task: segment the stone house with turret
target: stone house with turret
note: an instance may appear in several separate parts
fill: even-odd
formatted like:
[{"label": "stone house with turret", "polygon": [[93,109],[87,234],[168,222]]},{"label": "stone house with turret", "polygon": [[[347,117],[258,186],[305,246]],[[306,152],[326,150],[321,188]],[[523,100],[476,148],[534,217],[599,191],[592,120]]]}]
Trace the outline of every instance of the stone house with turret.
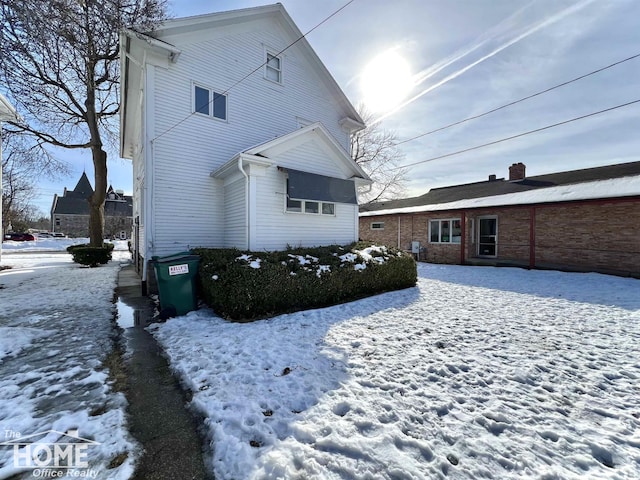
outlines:
[{"label": "stone house with turret", "polygon": [[[73,190],[64,189],[62,196],[54,195],[51,211],[51,231],[57,233],[63,233],[70,237],[89,237],[89,208],[88,199],[94,191],[86,174],[84,172]],[[125,195],[122,190],[115,190],[110,185],[106,197],[104,210],[105,214],[105,225],[104,234],[106,238],[128,239],[131,235],[133,224],[132,209],[132,197]]]}]

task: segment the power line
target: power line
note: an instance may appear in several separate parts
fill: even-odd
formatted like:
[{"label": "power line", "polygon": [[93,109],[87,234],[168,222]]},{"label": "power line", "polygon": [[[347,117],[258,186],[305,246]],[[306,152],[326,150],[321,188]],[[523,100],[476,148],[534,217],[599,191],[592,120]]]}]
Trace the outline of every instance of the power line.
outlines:
[{"label": "power line", "polygon": [[412,166],[436,160],[453,156],[470,151],[478,149],[510,140],[552,128],[603,113],[627,106],[640,102],[640,98],[633,101],[588,114],[543,127],[508,137],[490,142],[443,155],[438,156],[401,166],[392,168],[389,170],[395,170]]},{"label": "power line", "polygon": [[395,146],[410,142],[417,139],[455,126],[487,115],[516,104],[543,94],[585,78],[613,67],[636,58],[640,57],[640,53],[639,53],[588,73],[567,81],[530,95],[524,97],[506,104],[477,115],[472,116],[464,119],[410,138],[396,143]]},{"label": "power line", "polygon": [[[277,57],[279,56],[319,27],[336,15],[356,0],[349,0],[348,2],[305,33],[303,34],[275,55]],[[225,95],[232,89],[241,83],[249,77],[258,71],[268,63],[268,59],[253,70],[237,81],[224,91],[220,95]],[[191,112],[190,114],[154,138],[152,141],[156,140],[174,129],[186,121],[197,112]],[[211,105],[215,99],[211,99],[207,105]]]}]

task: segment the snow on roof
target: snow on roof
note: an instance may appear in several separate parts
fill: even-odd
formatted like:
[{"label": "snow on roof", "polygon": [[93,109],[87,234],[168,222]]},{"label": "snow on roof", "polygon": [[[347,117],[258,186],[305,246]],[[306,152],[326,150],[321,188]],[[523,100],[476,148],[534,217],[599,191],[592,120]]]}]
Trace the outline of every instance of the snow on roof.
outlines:
[{"label": "snow on roof", "polygon": [[640,175],[626,177],[543,188],[521,192],[477,198],[437,204],[415,206],[364,212],[359,213],[361,217],[392,214],[465,209],[513,205],[522,205],[597,199],[635,196],[640,195]]}]

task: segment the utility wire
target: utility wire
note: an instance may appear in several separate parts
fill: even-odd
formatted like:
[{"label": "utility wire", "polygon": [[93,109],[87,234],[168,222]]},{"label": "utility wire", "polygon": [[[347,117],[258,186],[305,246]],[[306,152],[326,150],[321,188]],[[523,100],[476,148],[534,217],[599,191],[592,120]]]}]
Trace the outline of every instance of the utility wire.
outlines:
[{"label": "utility wire", "polygon": [[580,80],[613,67],[636,58],[640,57],[640,53],[639,53],[588,73],[538,92],[524,97],[506,104],[477,115],[472,116],[464,119],[410,138],[399,142],[395,143],[396,146],[413,141],[417,139],[455,126],[487,115],[516,104],[527,100]]},{"label": "utility wire", "polygon": [[640,99],[638,99],[633,101],[588,114],[543,127],[487,143],[468,148],[454,152],[411,163],[397,167],[391,168],[388,170],[395,170],[433,161],[457,155],[463,153],[510,140],[552,128],[603,113],[627,106],[637,103],[640,103]]},{"label": "utility wire", "polygon": [[[275,57],[279,56],[319,27],[325,23],[356,0],[349,0],[346,4],[341,7],[298,38],[276,54]],[[232,89],[241,83],[249,77],[258,71],[268,63],[268,60],[265,61],[221,93],[221,95],[225,95]],[[171,131],[186,121],[197,112],[191,112],[190,114],[163,132],[155,137],[152,141],[154,141]],[[206,105],[210,105],[215,101],[213,99]]]}]

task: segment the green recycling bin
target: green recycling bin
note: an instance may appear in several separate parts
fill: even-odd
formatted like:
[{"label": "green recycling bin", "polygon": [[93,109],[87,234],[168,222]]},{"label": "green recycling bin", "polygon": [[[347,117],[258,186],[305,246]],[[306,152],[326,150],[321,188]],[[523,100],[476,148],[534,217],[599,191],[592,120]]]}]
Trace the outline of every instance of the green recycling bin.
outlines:
[{"label": "green recycling bin", "polygon": [[183,252],[163,257],[152,256],[159,292],[161,317],[183,315],[197,308],[196,277],[200,257],[189,252]]}]

